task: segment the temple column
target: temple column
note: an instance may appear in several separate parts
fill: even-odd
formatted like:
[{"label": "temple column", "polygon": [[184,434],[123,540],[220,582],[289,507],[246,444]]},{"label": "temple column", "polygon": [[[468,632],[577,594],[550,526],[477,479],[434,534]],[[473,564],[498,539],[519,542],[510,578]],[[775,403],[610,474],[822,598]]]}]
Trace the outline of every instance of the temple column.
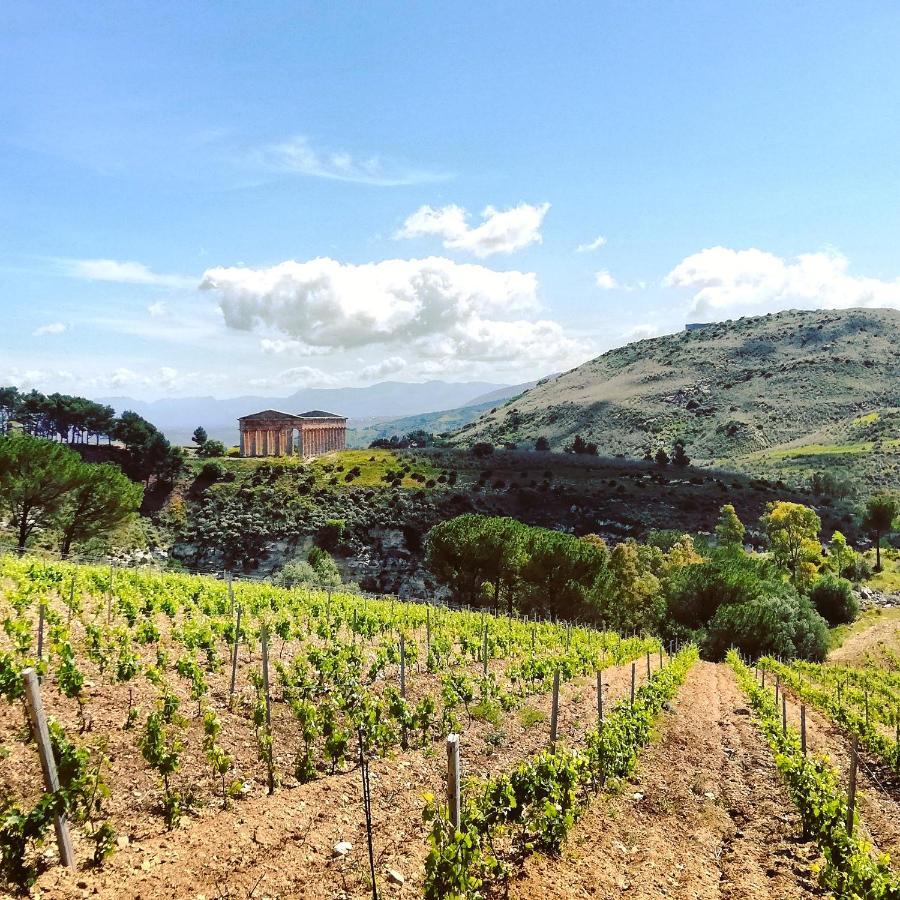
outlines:
[{"label": "temple column", "polygon": [[244,450],[244,433],[242,428],[239,433],[239,452],[242,457],[245,455]]}]

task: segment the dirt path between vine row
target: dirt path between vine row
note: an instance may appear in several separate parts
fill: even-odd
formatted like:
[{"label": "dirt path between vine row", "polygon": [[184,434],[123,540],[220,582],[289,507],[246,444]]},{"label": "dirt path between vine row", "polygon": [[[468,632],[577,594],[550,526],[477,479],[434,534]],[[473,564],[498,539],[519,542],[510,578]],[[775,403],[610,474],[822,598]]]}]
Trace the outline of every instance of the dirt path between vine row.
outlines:
[{"label": "dirt path between vine row", "polygon": [[[875,757],[859,749],[857,808],[863,830],[877,849],[890,855],[892,868],[900,872],[900,779]],[[848,785],[851,741],[831,719],[807,704],[807,740],[810,751],[827,754],[834,766],[840,771],[843,785]],[[800,706],[788,689],[788,724],[800,730]]]},{"label": "dirt path between vine row", "polygon": [[582,898],[726,898],[730,900],[785,900],[821,896],[810,867],[817,857],[815,846],[800,842],[799,821],[768,748],[752,720],[742,694],[729,670],[721,664],[696,663],[670,712],[660,721],[660,739],[641,754],[636,774],[617,796],[597,796],[574,828],[558,858],[536,855],[526,862],[523,875],[510,885],[510,896],[519,900],[548,900]]},{"label": "dirt path between vine row", "polygon": [[[285,898],[366,900],[371,897],[359,771],[353,771],[292,788],[279,789],[274,797],[252,796],[225,811],[206,808],[198,819],[188,819],[178,831],[128,844],[119,850],[102,870],[68,873],[56,866],[41,877],[34,895],[49,900],[77,897],[212,900],[216,898]],[[445,790],[446,760],[441,741],[426,751],[410,751],[370,763],[376,867],[380,896],[410,898],[422,896],[426,846],[422,795],[429,791],[439,796]],[[540,720],[526,726],[516,711],[507,715],[498,728],[479,721],[464,730],[462,740],[463,774],[481,776],[506,770],[517,761],[547,745],[550,698],[544,695],[529,698],[525,704],[542,714]],[[596,720],[596,681],[587,676],[561,686],[559,740],[575,746]],[[605,671],[605,700],[608,705],[628,695],[631,668],[628,663]],[[333,849],[342,840],[353,845],[345,857],[336,856]],[[646,667],[638,661],[638,684],[646,680]],[[403,877],[402,885],[390,881],[390,869]]]}]

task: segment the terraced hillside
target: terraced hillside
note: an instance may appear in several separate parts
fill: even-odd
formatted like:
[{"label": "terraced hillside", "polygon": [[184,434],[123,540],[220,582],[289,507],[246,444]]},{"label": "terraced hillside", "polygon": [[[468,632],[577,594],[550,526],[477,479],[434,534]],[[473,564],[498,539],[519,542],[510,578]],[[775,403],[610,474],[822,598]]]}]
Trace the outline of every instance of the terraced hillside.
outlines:
[{"label": "terraced hillside", "polygon": [[887,483],[896,478],[900,459],[900,363],[895,349],[900,335],[900,311],[868,309],[795,311],[714,324],[696,330],[637,342],[609,352],[541,385],[457,431],[455,443],[466,446],[476,441],[529,442],[545,435],[553,449],[563,449],[578,435],[597,443],[600,454],[638,456],[662,446],[668,449],[680,438],[695,461],[725,463],[758,473],[799,474],[839,466],[872,483]]}]

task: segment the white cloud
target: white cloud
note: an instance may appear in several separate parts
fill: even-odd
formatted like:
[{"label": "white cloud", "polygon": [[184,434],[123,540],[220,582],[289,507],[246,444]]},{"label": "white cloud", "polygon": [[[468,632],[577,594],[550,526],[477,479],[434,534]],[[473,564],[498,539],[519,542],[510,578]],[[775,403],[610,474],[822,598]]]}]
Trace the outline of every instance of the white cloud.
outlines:
[{"label": "white cloud", "polygon": [[638,341],[655,337],[660,334],[660,329],[657,325],[649,324],[639,324],[624,332],[623,337],[629,341]]},{"label": "white cloud", "polygon": [[264,338],[259,341],[260,349],[265,353],[273,355],[315,356],[326,355],[331,351],[329,347],[313,347],[303,341],[294,339]]},{"label": "white cloud", "polygon": [[155,273],[141,262],[106,259],[64,259],[59,262],[66,274],[74,278],[91,281],[158,286],[177,288],[195,287],[197,282],[195,278],[181,275]]},{"label": "white cloud", "polygon": [[614,277],[608,270],[604,269],[599,271],[595,275],[595,283],[597,287],[603,290],[613,290],[621,287]]},{"label": "white cloud", "polygon": [[581,244],[576,247],[576,252],[580,253],[591,252],[601,248],[607,244],[607,238],[600,234],[596,239],[591,242],[585,244]]},{"label": "white cloud", "polygon": [[305,366],[299,366],[287,369],[272,375],[251,379],[249,383],[253,386],[263,388],[286,387],[296,388],[327,387],[337,386],[340,382],[339,376],[333,375],[315,367]]},{"label": "white cloud", "polygon": [[397,374],[407,368],[407,363],[404,358],[397,356],[392,356],[371,365],[367,366],[360,370],[359,375],[360,379],[364,381],[376,381],[384,378],[388,376]]},{"label": "white cloud", "polygon": [[380,186],[400,186],[421,184],[445,180],[451,176],[445,174],[407,168],[375,157],[360,159],[344,151],[321,151],[314,148],[307,137],[301,135],[264,147],[255,154],[256,162],[266,169],[326,179]]},{"label": "white cloud", "polygon": [[691,315],[700,317],[741,310],[758,313],[794,308],[900,307],[900,278],[890,281],[849,274],[849,260],[841,254],[830,251],[802,254],[793,258],[785,258],[757,249],[735,250],[719,246],[705,249],[682,260],[663,281],[666,286],[689,290],[692,294]]},{"label": "white cloud", "polygon": [[33,336],[42,336],[50,334],[60,334],[68,330],[68,326],[62,322],[53,322],[41,326],[37,328],[32,332]]},{"label": "white cloud", "polygon": [[541,227],[545,216],[550,207],[549,203],[534,205],[524,203],[507,210],[498,210],[489,205],[482,213],[482,224],[472,228],[466,223],[467,213],[461,207],[450,205],[440,208],[425,205],[408,217],[394,237],[402,239],[431,235],[441,237],[444,248],[466,250],[480,259],[498,253],[510,253],[542,240]]},{"label": "white cloud", "polygon": [[166,303],[162,301],[158,301],[149,305],[147,309],[151,317],[158,318],[166,315],[167,311],[167,307]]},{"label": "white cloud", "polygon": [[[201,288],[216,293],[226,326],[241,331],[264,329],[311,348],[346,349],[403,345],[421,357],[538,364],[580,361],[590,352],[581,342],[567,337],[559,323],[532,318],[539,308],[536,275],[517,271],[498,272],[476,264],[460,264],[445,258],[435,257],[419,260],[389,260],[361,265],[345,264],[324,257],[306,262],[288,261],[267,269],[217,268],[206,271]],[[264,348],[273,353],[293,347],[276,338],[265,338]]]}]

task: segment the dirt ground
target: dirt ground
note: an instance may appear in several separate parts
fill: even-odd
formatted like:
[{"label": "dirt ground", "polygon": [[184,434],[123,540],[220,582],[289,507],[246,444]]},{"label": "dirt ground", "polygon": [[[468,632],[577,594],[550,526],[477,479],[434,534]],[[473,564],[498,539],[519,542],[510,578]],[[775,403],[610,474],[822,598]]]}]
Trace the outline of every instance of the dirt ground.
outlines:
[{"label": "dirt ground", "polygon": [[872,620],[871,624],[850,634],[841,645],[829,653],[828,661],[835,664],[852,666],[864,664],[868,658],[880,659],[880,650],[885,649],[895,654],[900,654],[900,609],[880,610],[877,617]]},{"label": "dirt ground", "polygon": [[[127,842],[101,871],[84,870],[71,874],[55,866],[41,877],[34,896],[59,900],[71,897],[212,898],[371,898],[359,771],[353,771],[304,785],[280,788],[272,798],[259,791],[224,811],[210,805],[176,831]],[[447,764],[440,742],[426,751],[410,751],[370,763],[377,879],[383,896],[421,897],[426,847],[422,810],[424,793],[443,794]],[[542,720],[526,726],[517,710],[508,714],[498,727],[477,720],[462,732],[463,775],[485,775],[503,770],[548,743],[550,697],[544,695],[531,698],[525,704],[543,714]],[[575,745],[596,719],[596,691],[594,678],[582,678],[561,687],[559,740]],[[630,681],[630,664],[605,671],[607,704],[627,695]],[[337,856],[333,849],[340,840],[353,844],[346,856]],[[391,870],[403,877],[403,885],[390,882]],[[637,665],[640,684],[646,677],[642,664]]]},{"label": "dirt ground", "polygon": [[522,900],[554,900],[558,898],[715,898],[768,900],[820,896],[811,868],[818,855],[814,845],[801,842],[798,819],[768,748],[749,715],[745,700],[728,668],[700,662],[691,670],[671,713],[661,721],[659,739],[641,755],[636,775],[616,796],[597,797],[571,833],[559,859],[537,854],[526,862],[524,875],[511,885],[510,896]]}]

